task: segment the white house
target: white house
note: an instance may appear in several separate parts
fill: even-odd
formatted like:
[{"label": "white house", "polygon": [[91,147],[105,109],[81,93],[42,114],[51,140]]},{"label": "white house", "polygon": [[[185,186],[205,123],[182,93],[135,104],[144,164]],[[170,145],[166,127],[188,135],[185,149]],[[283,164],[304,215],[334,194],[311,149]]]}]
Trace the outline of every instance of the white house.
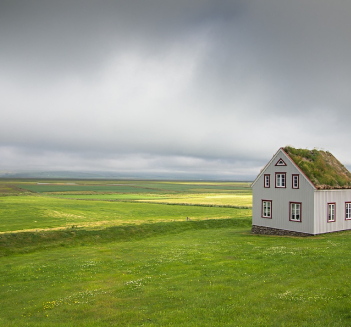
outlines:
[{"label": "white house", "polygon": [[316,150],[296,149],[289,147],[279,149],[273,157],[263,169],[252,184],[253,194],[253,205],[252,232],[262,234],[295,235],[312,235],[351,229],[351,174],[333,155],[328,152]]}]

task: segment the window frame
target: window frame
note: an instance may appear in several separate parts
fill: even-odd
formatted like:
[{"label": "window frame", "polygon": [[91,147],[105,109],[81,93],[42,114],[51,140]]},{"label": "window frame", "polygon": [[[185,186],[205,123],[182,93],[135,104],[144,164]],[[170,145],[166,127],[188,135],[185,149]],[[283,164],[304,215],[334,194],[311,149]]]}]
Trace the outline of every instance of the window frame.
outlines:
[{"label": "window frame", "polygon": [[[302,203],[300,202],[289,202],[289,221],[296,222],[302,222]],[[293,219],[292,216],[292,210],[293,212],[292,207],[294,205],[299,205],[299,219]],[[296,207],[295,209],[295,214],[296,212]],[[296,214],[295,215],[296,217]]]},{"label": "window frame", "polygon": [[[292,174],[292,188],[295,189],[299,189],[299,174]],[[295,188],[294,179],[295,177],[297,180],[297,185]]]},{"label": "window frame", "polygon": [[[335,222],[336,220],[336,203],[334,202],[330,202],[332,203],[328,203],[327,216],[327,220],[328,224],[330,222]],[[329,219],[330,215],[330,209],[332,205],[333,207],[333,220]]]},{"label": "window frame", "polygon": [[[264,188],[270,188],[270,174],[264,174]],[[268,185],[267,187],[266,178],[268,178]]]},{"label": "window frame", "polygon": [[[351,201],[347,201],[346,203],[345,201],[345,220],[351,220]],[[347,218],[348,215],[346,214],[349,213],[349,218],[348,216]],[[349,208],[348,208],[347,209],[348,206],[349,204]],[[349,212],[348,213],[348,209],[349,209],[349,211]]]},{"label": "window frame", "polygon": [[[275,188],[286,188],[286,172],[276,172],[275,175]],[[284,176],[284,186],[279,186],[277,185],[278,179],[278,175],[280,175]],[[281,181],[281,178],[280,179]]]},{"label": "window frame", "polygon": [[[272,219],[272,200],[262,200],[261,205],[261,217],[267,219]],[[270,213],[269,211],[270,215],[268,216],[264,216],[264,204],[265,202],[270,203]]]},{"label": "window frame", "polygon": [[287,164],[285,162],[281,157],[276,163],[275,166],[287,166]]}]

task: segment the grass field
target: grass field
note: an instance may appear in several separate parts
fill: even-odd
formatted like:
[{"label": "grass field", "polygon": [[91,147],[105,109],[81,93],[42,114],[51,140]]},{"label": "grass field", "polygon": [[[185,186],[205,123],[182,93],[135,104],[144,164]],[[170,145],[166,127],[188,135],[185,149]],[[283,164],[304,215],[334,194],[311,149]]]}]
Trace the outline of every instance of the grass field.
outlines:
[{"label": "grass field", "polygon": [[[217,183],[211,187],[210,183],[182,183],[133,182],[144,187],[151,184],[161,191],[157,193],[137,192],[106,193],[93,188],[102,181],[87,181],[85,191],[92,194],[77,194],[69,188],[66,195],[56,188],[35,190],[36,181],[11,181],[12,192],[3,192],[0,201],[0,326],[347,326],[351,325],[351,312],[350,283],[351,259],[348,254],[351,246],[351,231],[304,238],[254,235],[250,234],[251,220],[251,209],[238,209],[239,202],[230,203],[230,207],[224,207],[231,195],[251,196],[245,184],[230,185]],[[139,201],[160,201],[172,203],[177,199],[186,205],[157,204]],[[216,202],[210,207],[199,205],[207,197],[214,197]],[[72,195],[88,197],[82,200],[72,199]],[[50,181],[51,185],[59,186],[62,181]]]},{"label": "grass field", "polygon": [[237,192],[228,194],[219,193],[179,194],[174,195],[172,194],[165,195],[149,194],[66,194],[54,195],[57,197],[69,199],[98,200],[113,200],[117,201],[119,200],[155,203],[172,204],[177,204],[218,206],[237,207],[241,207],[252,208],[252,194],[247,192]]},{"label": "grass field", "polygon": [[250,217],[251,210],[231,208],[171,205],[153,204],[133,202],[120,202],[98,201],[75,200],[38,196],[8,196],[0,198],[0,232],[43,229],[54,228],[66,228],[71,226],[97,228],[126,224],[137,224],[165,221],[186,221],[188,218],[192,220],[243,217]]},{"label": "grass field", "polygon": [[59,193],[61,192],[73,194],[96,193],[147,193],[166,194],[189,193],[210,193],[214,191],[217,193],[247,192],[251,193],[250,183],[238,182],[166,182],[144,181],[73,181],[19,181],[15,181],[15,185],[24,190],[39,193]]}]

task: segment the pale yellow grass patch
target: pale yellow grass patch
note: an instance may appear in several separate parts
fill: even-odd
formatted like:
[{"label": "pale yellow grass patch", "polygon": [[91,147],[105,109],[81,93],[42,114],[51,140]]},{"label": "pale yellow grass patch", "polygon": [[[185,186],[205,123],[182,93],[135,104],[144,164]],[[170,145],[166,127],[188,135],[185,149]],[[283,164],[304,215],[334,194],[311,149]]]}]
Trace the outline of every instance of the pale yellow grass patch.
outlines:
[{"label": "pale yellow grass patch", "polygon": [[219,205],[241,207],[252,207],[252,195],[247,193],[225,194],[214,194],[205,193],[201,194],[190,194],[173,196],[166,199],[161,198],[156,200],[137,200],[140,202],[166,203],[182,204],[182,203],[186,204],[213,205]]},{"label": "pale yellow grass patch", "polygon": [[68,213],[52,210],[46,209],[44,214],[50,217],[59,218],[80,219],[85,218],[85,216],[73,214],[72,213]]}]

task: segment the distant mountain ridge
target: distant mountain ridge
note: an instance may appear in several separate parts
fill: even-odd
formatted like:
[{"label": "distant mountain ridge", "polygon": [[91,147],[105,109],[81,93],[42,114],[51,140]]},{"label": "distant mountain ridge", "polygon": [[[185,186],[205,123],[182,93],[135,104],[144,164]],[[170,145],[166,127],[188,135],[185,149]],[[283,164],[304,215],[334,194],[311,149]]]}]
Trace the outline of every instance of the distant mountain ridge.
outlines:
[{"label": "distant mountain ridge", "polygon": [[86,172],[64,171],[24,171],[20,172],[0,172],[0,178],[41,178],[48,179],[52,178],[69,179],[105,179],[112,178],[110,179],[127,178],[137,178],[137,176],[132,176],[125,174],[110,172]]},{"label": "distant mountain ridge", "polygon": [[4,171],[0,171],[0,178],[17,179],[17,178],[42,179],[144,179],[167,180],[205,180],[228,181],[252,181],[254,176],[224,176],[220,174],[212,174],[181,172],[161,172],[157,173],[143,172],[110,172],[106,171],[88,172],[62,171],[13,171],[9,172]]}]

